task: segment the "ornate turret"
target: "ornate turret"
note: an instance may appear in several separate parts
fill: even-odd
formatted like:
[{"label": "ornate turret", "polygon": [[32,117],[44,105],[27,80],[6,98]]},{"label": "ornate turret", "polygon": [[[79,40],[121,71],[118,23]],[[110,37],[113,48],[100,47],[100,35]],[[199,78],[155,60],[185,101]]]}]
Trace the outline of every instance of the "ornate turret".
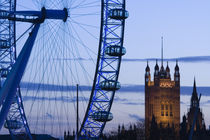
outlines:
[{"label": "ornate turret", "polygon": [[163,79],[165,78],[166,73],[162,64],[160,71],[160,78]]},{"label": "ornate turret", "polygon": [[157,75],[158,75],[159,69],[158,63],[156,59],[155,71],[156,72],[158,72],[154,74]]},{"label": "ornate turret", "polygon": [[147,65],[145,71],[145,85],[148,85],[148,83],[151,79],[150,70],[148,63],[148,62],[147,60]]},{"label": "ornate turret", "polygon": [[158,86],[159,84],[159,67],[156,59],[156,62],[154,74],[154,84]]},{"label": "ornate turret", "polygon": [[179,70],[178,61],[176,59],[176,63],[174,76],[175,86],[179,86],[180,84],[180,75]]},{"label": "ornate turret", "polygon": [[199,107],[199,104],[197,92],[196,87],[196,82],[194,78],[194,80],[193,91],[191,99],[191,108],[196,108],[197,104],[198,104]]},{"label": "ornate turret", "polygon": [[170,69],[168,65],[168,61],[167,63],[166,72],[166,78],[168,79],[172,78],[170,76]]}]

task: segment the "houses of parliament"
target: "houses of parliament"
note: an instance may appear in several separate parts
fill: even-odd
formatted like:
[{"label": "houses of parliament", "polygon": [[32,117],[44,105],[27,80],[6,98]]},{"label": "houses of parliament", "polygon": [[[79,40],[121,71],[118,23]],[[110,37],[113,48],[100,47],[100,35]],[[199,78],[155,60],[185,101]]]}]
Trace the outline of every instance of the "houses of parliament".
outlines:
[{"label": "houses of parliament", "polygon": [[180,118],[180,76],[178,62],[176,63],[174,75],[174,82],[171,78],[169,65],[168,67],[168,63],[165,69],[163,65],[163,61],[162,59],[160,70],[159,68],[157,60],[156,62],[154,74],[154,80],[152,81],[151,79],[150,68],[148,64],[147,64],[145,76],[145,131],[147,137],[149,134],[150,125],[153,117],[153,115],[156,119],[157,123],[163,125],[161,126],[165,127],[169,125],[174,127],[177,134],[179,132]]},{"label": "houses of parliament", "polygon": [[[148,62],[145,71],[145,135],[146,139],[151,139],[151,131],[155,132],[158,131],[159,135],[168,135],[168,129],[165,134],[157,130],[162,128],[173,128],[173,133],[171,137],[177,137],[174,139],[181,139],[180,134],[183,135],[182,133],[186,133],[186,138],[192,126],[195,112],[197,108],[196,108],[198,103],[198,114],[194,130],[198,129],[200,130],[204,128],[205,126],[203,115],[200,109],[198,97],[196,87],[195,80],[194,82],[194,86],[191,98],[191,103],[189,111],[186,117],[184,114],[182,124],[180,121],[180,72],[177,60],[176,62],[173,75],[171,75],[169,66],[168,65],[168,61],[166,67],[164,67],[163,60],[163,45],[162,48],[162,56],[160,68],[156,59],[156,64],[154,68],[154,77],[152,80],[151,77],[150,68]],[[156,130],[152,130],[152,125],[156,125],[155,127]],[[180,130],[184,131],[186,132],[180,132]]]}]

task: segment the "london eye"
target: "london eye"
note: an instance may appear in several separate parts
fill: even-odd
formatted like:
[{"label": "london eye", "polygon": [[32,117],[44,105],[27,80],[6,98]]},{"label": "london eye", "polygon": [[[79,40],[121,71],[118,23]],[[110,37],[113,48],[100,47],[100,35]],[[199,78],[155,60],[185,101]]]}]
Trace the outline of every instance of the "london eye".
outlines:
[{"label": "london eye", "polygon": [[92,138],[98,138],[102,133],[107,122],[113,120],[113,113],[111,113],[111,108],[114,98],[115,93],[120,87],[120,83],[118,80],[122,56],[127,52],[123,45],[124,37],[125,19],[129,17],[125,7],[125,0],[37,0],[33,0],[34,7],[25,5],[14,0],[1,0],[0,3],[0,92],[0,130],[5,131],[9,130],[12,139],[33,139],[32,134],[49,134],[58,138],[65,130],[74,129],[72,126],[75,119],[75,84],[81,85],[81,89],[80,100],[82,108],[80,112],[81,120],[80,124],[80,129],[78,134],[81,139]]}]

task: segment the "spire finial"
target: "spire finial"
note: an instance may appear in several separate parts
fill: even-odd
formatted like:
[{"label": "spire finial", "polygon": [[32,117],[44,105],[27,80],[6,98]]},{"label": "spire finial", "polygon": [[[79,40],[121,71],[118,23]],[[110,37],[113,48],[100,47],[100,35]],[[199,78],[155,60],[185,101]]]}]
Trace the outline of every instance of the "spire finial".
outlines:
[{"label": "spire finial", "polygon": [[197,94],[196,84],[196,80],[194,76],[194,81],[193,90],[193,94]]},{"label": "spire finial", "polygon": [[161,38],[161,64],[163,67],[163,35]]},{"label": "spire finial", "polygon": [[194,78],[194,82],[193,91],[197,92],[196,91],[196,84],[195,75]]},{"label": "spire finial", "polygon": [[151,71],[150,70],[148,62],[148,59],[147,61],[147,65],[145,71],[147,72]]}]

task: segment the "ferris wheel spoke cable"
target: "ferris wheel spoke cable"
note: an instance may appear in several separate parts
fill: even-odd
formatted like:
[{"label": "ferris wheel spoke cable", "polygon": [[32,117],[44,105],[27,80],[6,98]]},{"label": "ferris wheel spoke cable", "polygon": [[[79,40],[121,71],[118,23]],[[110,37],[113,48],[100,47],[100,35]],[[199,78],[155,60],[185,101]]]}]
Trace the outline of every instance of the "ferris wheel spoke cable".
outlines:
[{"label": "ferris wheel spoke cable", "polygon": [[93,16],[97,16],[101,14],[99,13],[95,13],[94,11],[94,13],[80,14],[72,14],[71,18],[74,18],[75,19],[83,17],[92,15]]},{"label": "ferris wheel spoke cable", "polygon": [[73,39],[83,47],[84,47],[85,50],[86,48],[86,52],[87,50],[89,57],[92,59],[90,60],[94,60],[90,54],[89,52],[93,53],[96,57],[98,55],[91,49],[89,49],[91,48],[87,46],[82,40],[82,38],[81,40],[77,32],[76,33],[76,29],[74,29],[74,26],[70,23],[71,26],[68,27],[71,32],[75,32],[76,37],[72,35],[70,35],[72,39]]},{"label": "ferris wheel spoke cable", "polygon": [[86,29],[81,25],[76,23],[79,27],[85,31],[91,36],[95,39],[98,40],[100,38],[98,38],[91,33],[89,33],[91,32]]},{"label": "ferris wheel spoke cable", "polygon": [[100,27],[92,25],[79,22],[76,21],[72,19],[68,19],[71,23],[80,24],[78,25],[83,26],[91,28],[98,29]]},{"label": "ferris wheel spoke cable", "polygon": [[[60,76],[58,75],[62,74],[60,70],[60,73],[58,71],[54,72],[56,73],[58,81],[57,80],[58,84],[59,85],[63,85],[61,82],[64,80],[61,81],[60,82],[58,77]],[[59,48],[58,46],[58,52],[60,52],[60,54],[57,54],[60,56],[62,53],[62,51],[59,44],[61,44],[58,42],[62,40],[57,40],[59,41],[55,43],[58,44]],[[62,116],[58,114],[62,114],[62,108],[58,110],[60,110],[60,113],[57,114],[59,117],[58,116],[59,120],[58,120],[60,123],[61,119],[60,120],[61,117]],[[62,68],[61,63],[58,63],[59,66],[56,66],[56,68]],[[61,126],[59,123],[59,130],[61,133]],[[60,93],[61,95],[60,95],[62,99],[62,93],[62,89],[60,89],[61,91]],[[63,87],[59,87],[61,88]],[[59,29],[58,30],[59,32]],[[59,35],[58,34],[58,36],[59,36]]]},{"label": "ferris wheel spoke cable", "polygon": [[74,6],[74,4],[70,4],[73,6],[69,8],[72,10],[77,9],[84,6],[87,7],[90,5],[92,5],[96,3],[98,3],[98,1],[94,1],[89,3],[82,2]]},{"label": "ferris wheel spoke cable", "polygon": [[[48,65],[46,65],[44,73],[42,77],[44,78],[41,79],[45,78],[44,77],[43,77],[46,72],[47,70]],[[40,56],[41,52],[39,51],[38,53],[40,57],[41,59],[42,57],[42,62],[43,62],[45,58]],[[47,51],[48,54],[54,54],[52,53],[53,51],[53,49],[51,49],[51,51]],[[38,71],[41,66],[41,62],[38,67],[38,64],[37,66],[37,70],[35,71]],[[37,65],[39,61],[40,60],[35,59],[38,57],[34,58],[34,60],[37,60]],[[37,72],[35,76],[34,74],[34,79],[36,77],[38,73]],[[51,38],[52,36],[52,34],[49,34],[51,35],[47,38]],[[50,41],[48,40],[45,41],[48,43],[50,43]],[[41,42],[37,45],[40,46],[41,44],[40,45]],[[48,45],[45,46],[51,46],[52,44]],[[41,82],[43,81],[41,80],[40,80]],[[43,52],[43,47],[42,50]],[[47,49],[50,50],[49,48]],[[54,52],[55,52],[55,51],[54,50]],[[49,64],[49,63],[48,62],[48,64]]]},{"label": "ferris wheel spoke cable", "polygon": [[[64,108],[64,112],[67,122],[67,127],[71,126],[69,124],[69,117],[68,110],[66,106],[69,106],[65,104],[67,104],[64,100],[64,99],[66,95],[64,97],[62,93],[62,100]],[[62,69],[63,67],[62,72],[62,77],[64,77],[64,80],[62,80],[62,85],[64,85],[64,81],[65,81],[65,85],[69,85],[67,78],[67,76],[65,75],[67,72],[67,71],[64,67],[66,62],[64,59],[62,62]],[[67,50],[65,47],[62,47],[63,51],[62,49],[63,54],[62,52],[63,56],[63,58],[66,58],[66,53],[64,53],[68,51]],[[64,40],[63,39],[63,44],[66,44],[67,43],[66,39],[66,35],[62,32]],[[64,31],[66,27],[64,24]]]},{"label": "ferris wheel spoke cable", "polygon": [[[42,81],[43,83],[45,73],[47,72],[47,68],[50,63],[49,63],[45,66],[44,70],[45,69],[43,72],[42,78],[40,80],[40,85],[39,83],[38,88],[35,93],[37,95],[33,96],[35,97],[31,105],[31,110],[30,108],[31,111],[29,112],[32,112],[32,109],[38,95],[41,85]],[[39,66],[36,68],[38,69],[41,67]],[[52,50],[51,49],[51,51],[52,51]],[[38,61],[38,60],[37,59],[37,61]],[[37,69],[37,71],[38,71],[38,70]]]},{"label": "ferris wheel spoke cable", "polygon": [[[78,61],[83,70],[84,73],[85,71],[84,76],[85,76],[87,80],[88,78],[89,76],[90,80],[91,78],[91,77],[89,73],[84,67],[84,65],[82,61]],[[94,62],[92,56],[88,53],[90,52],[86,51],[89,56],[94,64],[96,63]],[[82,43],[80,44],[84,44],[82,40],[81,38],[80,40],[79,34],[78,36],[77,32],[75,32],[76,35]],[[76,50],[76,52],[78,57],[81,58],[81,56],[79,54],[78,48],[76,47],[77,52]],[[73,27],[74,31],[75,31],[75,30]],[[87,59],[86,57],[85,59]],[[87,78],[86,76],[88,76]],[[89,60],[88,59],[88,61],[89,61]]]},{"label": "ferris wheel spoke cable", "polygon": [[[67,86],[70,85],[74,85],[75,83],[82,84],[86,83],[90,84],[89,79],[92,79],[86,67],[87,67],[81,56],[81,49],[85,50],[86,56],[84,57],[87,63],[91,60],[94,66],[96,64],[96,60],[92,58],[95,54],[91,51],[94,46],[90,46],[78,32],[80,31],[86,34],[94,40],[98,38],[91,31],[94,27],[88,26],[88,23],[82,24],[78,19],[87,16],[97,16],[99,14],[90,10],[89,12],[75,14],[73,11],[87,7],[92,7],[97,4],[93,2],[92,3],[87,0],[77,1],[55,1],[51,2],[47,1],[41,1],[36,0],[37,6],[41,2],[41,6],[49,5],[45,7],[62,7],[67,4],[72,7],[72,16],[70,13],[72,20],[68,19],[66,24],[59,24],[59,22],[54,22],[44,27],[40,36],[46,32],[48,26],[52,33],[44,36],[41,41],[37,41],[35,49],[36,52],[40,52],[40,54],[34,54],[31,63],[32,70],[28,75],[34,80],[30,80],[31,85],[38,90],[30,91],[30,89],[26,89],[28,94],[33,95],[32,104],[29,108],[32,116],[36,114],[37,115],[36,120],[31,120],[36,125],[35,127],[46,132],[50,130],[45,127],[51,122],[51,132],[62,133],[64,128],[61,128],[64,118],[68,121],[67,108],[65,107],[69,104],[65,101],[66,95],[72,96],[72,99],[68,98],[75,109],[74,86]],[[102,88],[98,85],[101,80],[118,79],[118,72],[120,57],[118,62],[116,57],[114,60],[103,58],[105,49],[103,45],[101,52],[97,55],[102,55],[102,58],[97,58],[100,59],[97,63],[101,63],[101,65],[97,64],[99,66],[98,70],[101,71],[95,79],[93,86],[91,98],[87,110],[92,114],[96,112],[96,110],[107,110],[109,112],[112,102],[109,104],[104,104],[101,102],[95,102],[93,101],[113,100],[114,91],[112,96],[108,97],[108,91],[100,90],[95,88]],[[86,129],[83,122],[81,128],[86,130],[79,133],[82,135],[89,135],[92,137],[96,137],[103,130],[105,123],[91,120],[87,122],[87,127],[92,127]],[[112,26],[105,31],[107,36],[121,37],[116,33],[120,27]],[[57,117],[43,123],[44,120],[47,119],[46,110]],[[115,74],[102,72],[103,69],[110,69],[117,71]],[[117,44],[121,45],[119,41],[110,40],[107,45]],[[118,0],[114,1],[109,2],[115,4],[117,9],[120,2],[121,1]],[[67,128],[72,127],[68,124],[63,127]],[[34,113],[31,113],[37,109],[41,111]],[[73,73],[81,70],[81,74],[77,73],[73,74]],[[112,10],[111,7],[107,6],[107,10]],[[85,81],[80,81],[79,78],[85,79]],[[70,92],[66,92],[66,89],[71,89]],[[87,99],[85,94],[82,98]],[[70,56],[69,60],[64,58]],[[48,88],[48,90],[44,90],[43,88]],[[69,37],[69,41],[65,40]],[[94,128],[98,126],[98,130]],[[42,123],[42,128],[39,127]],[[49,88],[53,85],[52,89]],[[103,5],[104,1],[101,1]],[[97,76],[96,72],[94,76]],[[59,77],[65,77],[62,79]],[[71,78],[71,81],[67,80]],[[82,90],[80,94],[83,94]],[[63,106],[60,106],[62,102]],[[60,117],[62,113],[63,117]],[[38,58],[38,60],[34,59]]]}]

